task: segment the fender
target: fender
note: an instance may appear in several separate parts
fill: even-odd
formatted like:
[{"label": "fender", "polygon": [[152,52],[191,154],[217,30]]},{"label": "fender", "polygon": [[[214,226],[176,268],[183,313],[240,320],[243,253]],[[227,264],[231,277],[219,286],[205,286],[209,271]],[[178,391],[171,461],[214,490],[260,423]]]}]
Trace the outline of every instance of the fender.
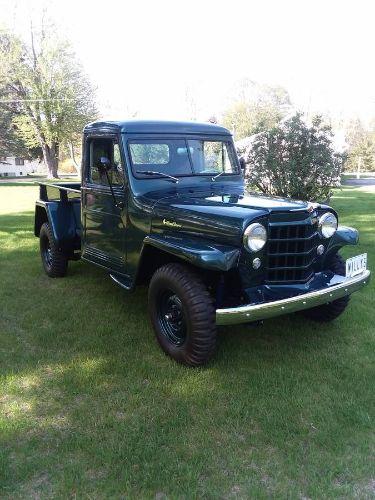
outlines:
[{"label": "fender", "polygon": [[38,200],[36,204],[34,231],[35,236],[39,236],[41,226],[44,222],[48,222],[52,230],[56,242],[59,247],[65,250],[71,250],[80,249],[80,234],[81,230],[80,215],[80,208],[79,204],[63,203],[56,201],[49,201],[47,202]]},{"label": "fender", "polygon": [[237,266],[240,253],[240,249],[230,246],[223,245],[199,239],[175,237],[170,235],[148,235],[144,240],[144,246],[147,245],[153,246],[170,254],[180,258],[195,266],[216,271],[228,271]]},{"label": "fender", "polygon": [[340,225],[331,239],[327,247],[326,256],[329,256],[335,253],[344,246],[349,245],[357,245],[359,240],[359,234],[357,229],[351,227],[345,226]]}]

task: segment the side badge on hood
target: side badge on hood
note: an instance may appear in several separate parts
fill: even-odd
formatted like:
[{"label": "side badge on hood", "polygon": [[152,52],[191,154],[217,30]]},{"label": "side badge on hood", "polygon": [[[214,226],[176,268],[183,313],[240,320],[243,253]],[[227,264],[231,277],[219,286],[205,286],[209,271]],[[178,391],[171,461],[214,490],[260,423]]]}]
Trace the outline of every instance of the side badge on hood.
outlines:
[{"label": "side badge on hood", "polygon": [[174,221],[170,221],[164,218],[162,222],[163,222],[163,225],[165,225],[169,227],[176,228],[181,228],[182,226]]}]

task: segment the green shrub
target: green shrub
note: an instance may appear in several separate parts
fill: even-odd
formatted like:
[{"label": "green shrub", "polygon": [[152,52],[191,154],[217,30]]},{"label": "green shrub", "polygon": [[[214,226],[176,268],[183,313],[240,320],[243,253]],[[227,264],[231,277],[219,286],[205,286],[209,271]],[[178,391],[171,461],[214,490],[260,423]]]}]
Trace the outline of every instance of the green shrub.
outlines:
[{"label": "green shrub", "polygon": [[245,174],[249,184],[256,187],[266,194],[309,200],[325,200],[329,198],[332,188],[338,185],[343,162],[343,156],[335,152],[332,144],[333,136],[331,127],[323,123],[322,118],[318,116],[313,119],[311,126],[306,125],[301,114],[297,114],[274,128],[256,135],[247,151],[245,159],[247,166]]}]

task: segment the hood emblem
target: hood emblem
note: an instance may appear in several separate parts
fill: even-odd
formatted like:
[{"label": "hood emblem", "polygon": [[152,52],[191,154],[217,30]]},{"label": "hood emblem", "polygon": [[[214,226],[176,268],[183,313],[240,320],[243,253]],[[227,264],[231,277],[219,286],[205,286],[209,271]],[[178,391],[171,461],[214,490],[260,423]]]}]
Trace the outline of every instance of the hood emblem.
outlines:
[{"label": "hood emblem", "polygon": [[174,221],[170,221],[164,218],[162,222],[163,222],[163,225],[165,225],[169,227],[176,228],[182,228],[182,225],[179,224]]},{"label": "hood emblem", "polygon": [[310,213],[314,211],[316,209],[320,207],[319,203],[313,203],[309,202],[308,205],[307,211]]},{"label": "hood emblem", "polygon": [[304,207],[290,210],[291,212],[306,211],[309,213],[313,212],[313,211],[321,206],[319,205],[321,204],[317,203],[308,202],[308,206],[306,208]]}]

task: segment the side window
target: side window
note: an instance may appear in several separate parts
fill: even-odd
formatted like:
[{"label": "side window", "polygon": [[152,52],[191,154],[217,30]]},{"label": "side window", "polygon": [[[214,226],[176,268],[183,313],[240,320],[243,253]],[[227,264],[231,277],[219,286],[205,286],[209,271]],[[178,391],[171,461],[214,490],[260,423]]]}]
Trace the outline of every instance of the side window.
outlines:
[{"label": "side window", "polygon": [[117,142],[113,142],[113,154],[112,161],[113,165],[112,169],[108,172],[112,183],[114,185],[123,185],[123,166],[122,164],[120,150],[119,145]]},{"label": "side window", "polygon": [[95,138],[90,140],[89,144],[88,159],[88,180],[92,183],[104,186],[108,186],[107,176],[105,170],[102,168],[100,160],[103,156],[110,160],[112,167],[107,173],[112,185],[117,186],[123,185],[123,167],[121,159],[119,144],[116,139],[109,139]]}]

